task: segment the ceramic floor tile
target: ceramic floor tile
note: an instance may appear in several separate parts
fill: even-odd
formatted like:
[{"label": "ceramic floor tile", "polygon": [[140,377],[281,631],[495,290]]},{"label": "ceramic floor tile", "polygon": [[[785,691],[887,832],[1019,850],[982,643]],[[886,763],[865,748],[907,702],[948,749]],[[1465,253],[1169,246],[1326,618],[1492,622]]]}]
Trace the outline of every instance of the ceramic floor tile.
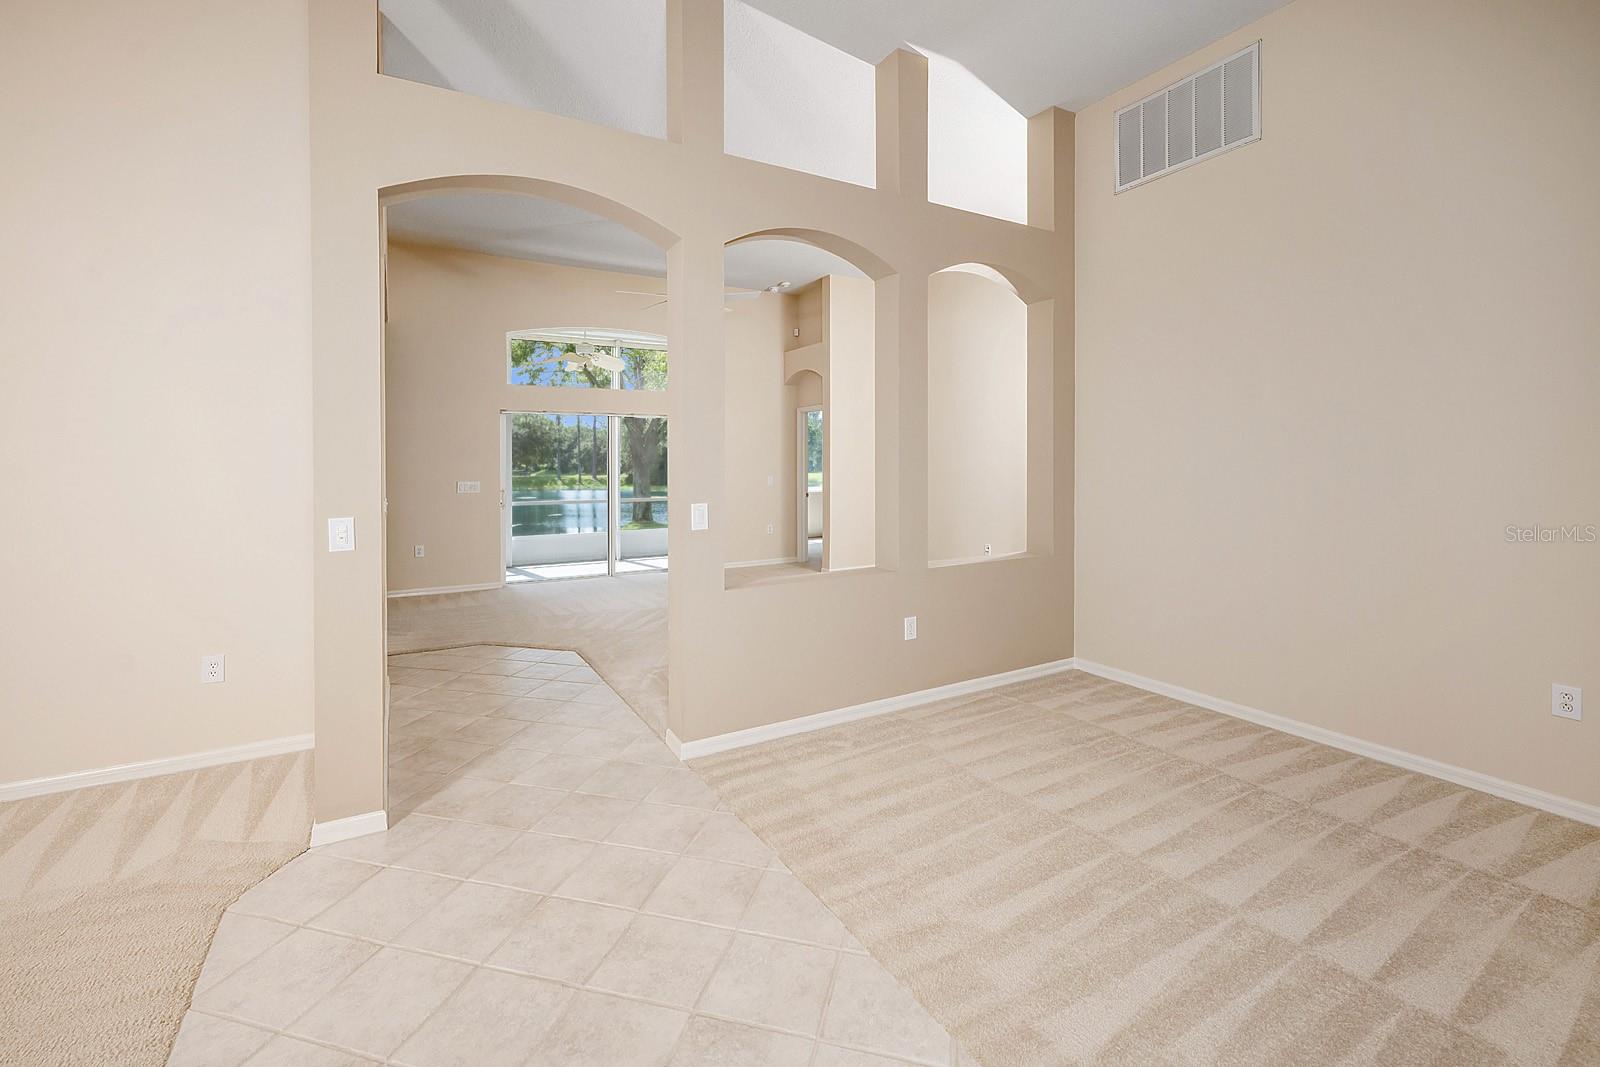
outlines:
[{"label": "ceramic floor tile", "polygon": [[376,868],[371,865],[311,852],[298,856],[246,892],[231,906],[230,911],[281,920],[293,924],[301,924],[343,898],[376,873]]},{"label": "ceramic floor tile", "polygon": [[609,760],[616,760],[621,753],[634,744],[637,740],[633,734],[613,731],[587,728],[572,728],[579,731],[562,746],[562,751],[574,754]]},{"label": "ceramic floor tile", "polygon": [[387,941],[440,903],[458,883],[454,880],[422,872],[384,867],[344,899],[312,919],[311,925],[319,929],[382,941]]},{"label": "ceramic floor tile", "polygon": [[391,947],[381,949],[286,1029],[289,1033],[379,1057],[388,1057],[472,973],[471,965]]},{"label": "ceramic floor tile", "polygon": [[761,874],[760,882],[739,922],[740,928],[756,933],[832,946],[840,945],[847,934],[842,923],[792,874],[770,869]]},{"label": "ceramic floor tile", "polygon": [[577,792],[636,801],[643,800],[656,786],[668,772],[667,768],[648,765],[608,761],[576,787]]},{"label": "ceramic floor tile", "polygon": [[636,802],[622,799],[573,793],[566,796],[531,827],[540,832],[602,842],[633,808]]},{"label": "ceramic floor tile", "polygon": [[683,856],[677,861],[641,907],[646,912],[732,927],[743,914],[763,875],[761,871],[745,866]]},{"label": "ceramic floor tile", "polygon": [[463,820],[521,830],[530,829],[561,802],[566,794],[556,790],[507,783],[501,785],[499,789],[468,806],[462,816]]},{"label": "ceramic floor tile", "polygon": [[317,848],[312,852],[381,864],[390,864],[399,860],[449,824],[446,820],[418,814],[397,815],[391,812],[389,829],[384,831]]},{"label": "ceramic floor tile", "polygon": [[704,1016],[696,1016],[689,1019],[670,1064],[674,1067],[809,1067],[814,1043],[809,1039],[770,1031]]},{"label": "ceramic floor tile", "polygon": [[409,1067],[507,1067],[540,1062],[536,1055],[542,1039],[572,995],[572,989],[545,980],[479,968],[400,1048],[391,1061]]},{"label": "ceramic floor tile", "polygon": [[674,855],[629,847],[599,844],[558,888],[555,893],[561,896],[630,908],[639,908],[663,879],[676,860]]},{"label": "ceramic floor tile", "polygon": [[632,809],[606,838],[608,842],[646,847],[662,851],[682,852],[698,834],[712,813],[699,809],[661,805],[645,802]]},{"label": "ceramic floor tile", "polygon": [[229,977],[194,999],[196,1009],[224,1014],[279,1029],[293,1021],[377,951],[377,945],[315,930],[299,929],[256,958],[244,964]]},{"label": "ceramic floor tile", "polygon": [[272,1032],[203,1014],[191,1010],[185,1014],[166,1067],[235,1067],[243,1063],[272,1037]]},{"label": "ceramic floor tile", "polygon": [[532,832],[523,834],[476,871],[473,877],[477,880],[515,887],[540,893],[551,893],[576,869],[595,847],[594,843]]},{"label": "ceramic floor tile", "polygon": [[585,982],[620,938],[632,919],[632,913],[622,909],[557,898],[547,898],[538,905],[530,916],[520,923],[490,957],[489,964],[573,984]]},{"label": "ceramic floor tile", "polygon": [[676,1043],[688,1019],[686,1013],[594,992],[578,991],[551,1030],[539,1053],[541,1067],[661,1067],[669,1062]]},{"label": "ceramic floor tile", "polygon": [[904,987],[869,956],[841,955],[821,1033],[822,1040],[927,1062],[947,1062],[950,1038]]},{"label": "ceramic floor tile", "polygon": [[541,898],[532,893],[472,882],[462,882],[434,908],[425,913],[395,937],[394,944],[479,962],[487,958],[516,927],[531,915]]},{"label": "ceramic floor tile", "polygon": [[692,1007],[728,945],[732,933],[714,927],[650,915],[637,915],[587,982],[592,988],[648,999],[687,1009]]},{"label": "ceramic floor tile", "polygon": [[651,802],[715,810],[720,802],[716,795],[694,771],[686,767],[669,768],[668,772],[646,798]]},{"label": "ceramic floor tile", "polygon": [[[483,779],[500,782],[509,782],[528,771],[545,758],[547,754],[534,748],[501,746],[473,760],[460,769],[459,777]],[[515,720],[491,720],[511,723]]]},{"label": "ceramic floor tile", "polygon": [[712,815],[695,839],[685,849],[686,855],[764,867],[768,866],[775,856],[772,850],[731,813],[720,812]]},{"label": "ceramic floor tile", "polygon": [[832,950],[738,933],[697,1004],[700,1011],[748,1023],[816,1035],[820,1023],[838,953]]},{"label": "ceramic floor tile", "polygon": [[223,915],[213,939],[196,985],[197,992],[206,990],[292,933],[295,927],[275,920],[260,918],[230,911]]},{"label": "ceramic floor tile", "polygon": [[517,783],[555,789],[572,790],[601,767],[604,761],[597,758],[564,753],[550,753],[534,763],[524,772],[514,779]]},{"label": "ceramic floor tile", "polygon": [[246,1067],[368,1067],[381,1061],[344,1052],[283,1035],[275,1037],[246,1063]]},{"label": "ceramic floor tile", "polygon": [[518,838],[518,831],[509,828],[469,822],[452,822],[405,856],[402,864],[411,869],[461,878],[471,877]]}]

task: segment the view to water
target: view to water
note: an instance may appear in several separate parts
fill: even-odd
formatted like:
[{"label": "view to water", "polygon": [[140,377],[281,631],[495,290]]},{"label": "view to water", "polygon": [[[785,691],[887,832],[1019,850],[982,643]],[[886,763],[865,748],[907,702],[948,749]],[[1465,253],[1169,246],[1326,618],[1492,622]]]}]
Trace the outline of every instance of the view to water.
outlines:
[{"label": "view to water", "polygon": [[[518,488],[513,490],[512,515],[512,534],[517,537],[574,533],[604,533],[607,528],[607,509],[606,490],[602,488],[570,489],[528,489]],[[624,487],[621,491],[624,527],[635,521],[631,501],[634,491],[632,487]],[[650,503],[651,521],[665,525],[667,519],[667,504],[664,498]]]}]

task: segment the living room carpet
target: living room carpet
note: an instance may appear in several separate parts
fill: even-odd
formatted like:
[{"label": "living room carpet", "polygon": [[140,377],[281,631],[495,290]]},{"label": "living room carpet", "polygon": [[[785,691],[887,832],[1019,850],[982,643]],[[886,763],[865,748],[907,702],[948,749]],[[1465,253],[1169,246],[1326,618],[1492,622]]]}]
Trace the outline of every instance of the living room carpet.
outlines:
[{"label": "living room carpet", "polygon": [[0,804],[0,1030],[0,1063],[45,1067],[60,1065],[165,1064],[222,913],[240,894],[306,848],[310,825],[310,753],[298,753]]},{"label": "living room carpet", "polygon": [[989,1067],[1074,1064],[1600,1064],[1600,829],[1076,671],[700,759],[692,766],[977,1060]]}]

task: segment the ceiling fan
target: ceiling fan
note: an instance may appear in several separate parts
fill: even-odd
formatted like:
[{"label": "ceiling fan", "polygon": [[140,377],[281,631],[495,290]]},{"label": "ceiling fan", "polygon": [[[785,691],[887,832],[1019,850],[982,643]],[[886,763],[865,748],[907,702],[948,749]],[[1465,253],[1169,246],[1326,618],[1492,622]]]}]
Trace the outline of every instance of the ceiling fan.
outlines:
[{"label": "ceiling fan", "polygon": [[624,368],[624,362],[612,352],[598,347],[586,341],[582,341],[575,346],[574,352],[565,355],[564,360],[565,368],[570,371],[575,371],[585,366],[593,366],[614,373],[620,373]]},{"label": "ceiling fan", "polygon": [[[781,281],[757,290],[725,289],[724,296],[725,301],[756,298],[762,295],[780,293],[792,286],[790,281]],[[667,294],[628,290],[615,290],[619,295],[635,295],[657,297],[657,301],[640,310],[650,310],[667,302]]]}]

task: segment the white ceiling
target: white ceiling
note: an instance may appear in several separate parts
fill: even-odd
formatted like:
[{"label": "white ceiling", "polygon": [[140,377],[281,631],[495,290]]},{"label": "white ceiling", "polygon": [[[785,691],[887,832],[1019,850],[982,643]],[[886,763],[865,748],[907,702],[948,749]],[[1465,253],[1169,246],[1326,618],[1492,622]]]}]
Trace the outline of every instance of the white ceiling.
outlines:
[{"label": "white ceiling", "polygon": [[[505,194],[441,194],[403,202],[389,207],[386,221],[392,238],[513,258],[665,278],[665,254],[658,246],[617,223],[576,208],[545,199]],[[784,240],[758,240],[731,245],[725,253],[725,285],[756,290],[785,281],[797,288],[826,274],[862,275],[860,271],[832,254],[804,243]]]},{"label": "white ceiling", "polygon": [[747,0],[756,7],[860,59],[874,63],[901,45],[936,52],[959,62],[1026,117],[1054,104],[1076,111],[1277,8],[1288,0],[984,0]]}]

